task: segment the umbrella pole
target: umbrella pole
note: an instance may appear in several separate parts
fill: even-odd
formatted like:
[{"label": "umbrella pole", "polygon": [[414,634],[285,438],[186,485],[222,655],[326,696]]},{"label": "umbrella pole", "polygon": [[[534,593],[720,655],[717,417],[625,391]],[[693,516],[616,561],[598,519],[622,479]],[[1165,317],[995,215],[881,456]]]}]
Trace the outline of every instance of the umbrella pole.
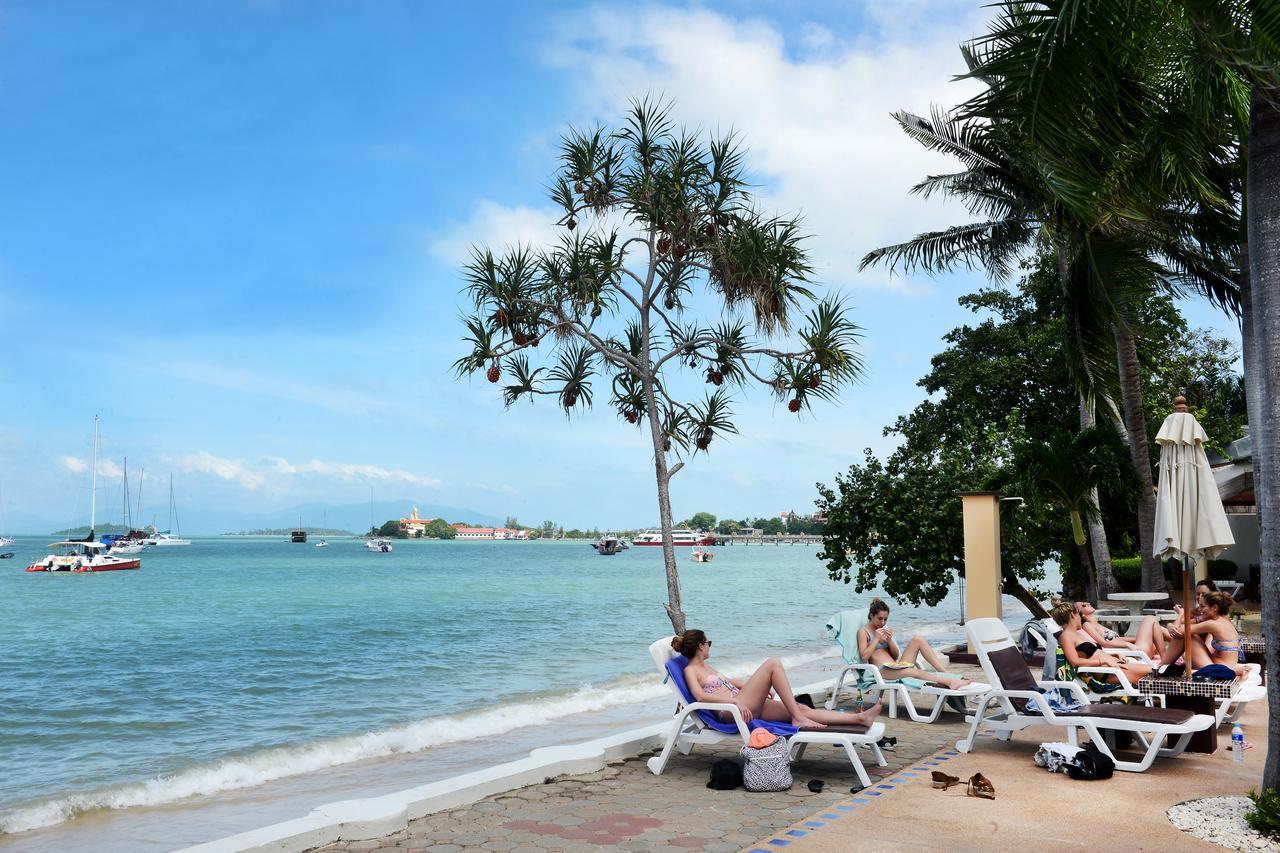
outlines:
[{"label": "umbrella pole", "polygon": [[1192,661],[1191,648],[1192,636],[1191,632],[1192,616],[1192,576],[1189,558],[1183,555],[1183,594],[1184,602],[1183,607],[1184,625],[1183,629],[1184,641],[1184,666],[1183,675],[1184,679],[1190,679],[1192,672]]}]

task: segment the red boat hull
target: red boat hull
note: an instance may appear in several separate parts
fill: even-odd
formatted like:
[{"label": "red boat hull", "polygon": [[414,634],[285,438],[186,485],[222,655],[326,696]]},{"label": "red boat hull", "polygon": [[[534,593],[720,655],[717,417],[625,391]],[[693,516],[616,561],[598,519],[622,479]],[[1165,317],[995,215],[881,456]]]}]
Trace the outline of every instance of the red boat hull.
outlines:
[{"label": "red boat hull", "polygon": [[[91,565],[70,569],[65,573],[83,573],[128,570],[140,569],[140,559],[133,559],[95,566]],[[43,563],[30,564],[26,569],[27,572],[44,572],[55,573],[46,568]]]}]

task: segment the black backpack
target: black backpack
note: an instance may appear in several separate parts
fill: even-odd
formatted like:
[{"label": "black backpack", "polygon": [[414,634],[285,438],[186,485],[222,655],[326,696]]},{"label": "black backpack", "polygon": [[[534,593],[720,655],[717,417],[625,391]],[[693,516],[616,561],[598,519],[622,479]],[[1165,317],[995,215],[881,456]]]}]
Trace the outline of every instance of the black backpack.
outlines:
[{"label": "black backpack", "polygon": [[722,759],[715,762],[711,767],[709,780],[706,787],[721,790],[731,790],[740,787],[743,782],[743,773],[741,764],[738,760]]},{"label": "black backpack", "polygon": [[1072,760],[1065,765],[1065,770],[1073,780],[1098,780],[1111,778],[1114,772],[1115,762],[1091,743],[1078,752]]}]

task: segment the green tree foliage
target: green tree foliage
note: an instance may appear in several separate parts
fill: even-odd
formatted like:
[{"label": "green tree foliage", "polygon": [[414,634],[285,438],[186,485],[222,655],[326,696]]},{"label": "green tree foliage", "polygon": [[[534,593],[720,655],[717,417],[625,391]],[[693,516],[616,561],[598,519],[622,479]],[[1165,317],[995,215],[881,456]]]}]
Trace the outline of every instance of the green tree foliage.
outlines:
[{"label": "green tree foliage", "polygon": [[707,512],[697,512],[683,525],[694,530],[715,530],[717,519],[715,515]]},{"label": "green tree foliage", "polygon": [[[1046,560],[1073,560],[1074,540],[1069,512],[1064,513],[1061,492],[1046,475],[1046,466],[1029,464],[1035,448],[1062,442],[1062,436],[1078,430],[1077,395],[1061,354],[1062,317],[1057,275],[1051,257],[1032,267],[1013,290],[987,288],[961,298],[960,303],[985,319],[953,330],[944,337],[946,348],[932,359],[932,370],[918,382],[930,397],[884,431],[901,445],[883,461],[869,452],[830,488],[819,483],[819,507],[828,516],[822,554],[832,578],[869,590],[881,585],[890,596],[915,603],[935,603],[944,596],[963,567],[961,512],[956,492],[997,490],[1026,499],[1022,507],[1003,507],[1002,545],[1006,590],[1030,606]],[[1140,310],[1140,353],[1146,398],[1173,400],[1168,376],[1153,365],[1183,359],[1202,361],[1205,335],[1190,333],[1168,297],[1150,297]],[[1123,551],[1136,552],[1137,520],[1130,469],[1099,456],[1092,477],[1100,487],[1100,504]],[[1215,396],[1238,384],[1238,378],[1229,373],[1206,381],[1206,395]],[[1067,581],[1084,593],[1084,575],[1068,573]],[[1219,416],[1210,411],[1206,428],[1225,429]]]},{"label": "green tree foliage", "polygon": [[429,522],[425,529],[424,534],[428,538],[451,540],[455,538],[457,534],[456,529],[442,519],[437,518]]},{"label": "green tree foliage", "polygon": [[398,519],[393,519],[387,521],[377,529],[376,535],[383,538],[407,538],[407,535],[403,529]]},{"label": "green tree foliage", "polygon": [[[559,168],[551,181],[551,196],[562,212],[560,241],[549,247],[515,247],[501,253],[478,247],[465,271],[472,312],[466,319],[468,352],[454,364],[458,375],[482,373],[494,384],[508,377],[502,391],[506,404],[549,397],[569,416],[601,400],[627,424],[647,431],[651,441],[668,591],[667,612],[676,631],[685,629],[671,532],[670,480],[693,454],[708,451],[714,439],[736,433],[732,405],[735,395],[752,387],[768,391],[798,415],[816,401],[836,398],[863,372],[857,346],[861,334],[838,299],[817,296],[799,220],[763,213],[749,191],[744,154],[732,134],[707,137],[675,126],[662,105],[636,102],[617,129],[593,128],[571,132],[562,139]],[[689,374],[711,386],[701,400],[688,396]]]}]

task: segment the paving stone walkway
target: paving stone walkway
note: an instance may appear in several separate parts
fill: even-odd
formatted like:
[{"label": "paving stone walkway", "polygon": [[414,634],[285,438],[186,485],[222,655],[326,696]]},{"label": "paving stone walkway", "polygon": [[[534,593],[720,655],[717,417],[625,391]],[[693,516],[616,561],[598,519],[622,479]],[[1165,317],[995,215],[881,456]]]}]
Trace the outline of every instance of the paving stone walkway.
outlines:
[{"label": "paving stone walkway", "polygon": [[[771,850],[782,846],[769,840],[810,819],[821,821],[824,813],[834,817],[851,808],[851,788],[859,783],[841,749],[811,745],[802,761],[793,765],[795,785],[789,792],[766,794],[706,789],[710,766],[718,759],[736,756],[737,749],[727,744],[721,747],[698,747],[690,756],[674,755],[662,777],[654,776],[645,765],[647,755],[614,764],[595,774],[559,778],[412,821],[407,830],[373,841],[343,842],[325,847],[323,851],[492,851],[587,853],[606,850],[728,853],[762,845]],[[928,726],[882,716],[890,735],[898,737],[897,751],[884,753],[889,766],[877,767],[870,750],[859,750],[873,783],[870,793],[884,780],[910,770],[931,755],[953,749],[964,729],[960,715],[947,711],[939,722]],[[821,794],[808,791],[810,779],[823,779],[826,784]],[[857,798],[873,806],[874,792]]]}]

